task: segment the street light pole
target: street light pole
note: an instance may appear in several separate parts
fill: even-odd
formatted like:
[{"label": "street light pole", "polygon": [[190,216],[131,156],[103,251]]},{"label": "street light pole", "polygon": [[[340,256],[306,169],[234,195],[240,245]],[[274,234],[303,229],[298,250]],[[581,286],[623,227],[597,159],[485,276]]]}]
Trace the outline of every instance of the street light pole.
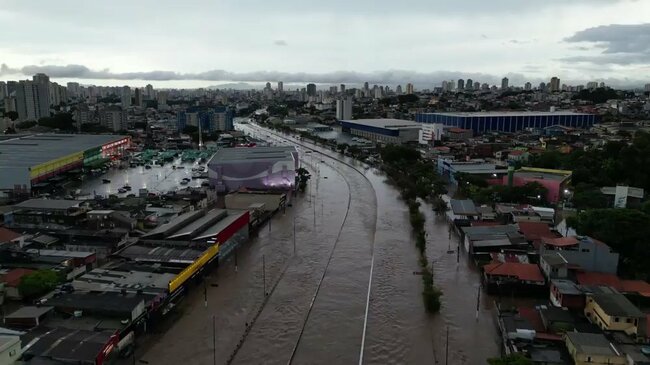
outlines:
[{"label": "street light pole", "polygon": [[264,297],[266,297],[266,289],[265,272],[265,257],[263,254],[262,258],[263,270],[263,285]]}]

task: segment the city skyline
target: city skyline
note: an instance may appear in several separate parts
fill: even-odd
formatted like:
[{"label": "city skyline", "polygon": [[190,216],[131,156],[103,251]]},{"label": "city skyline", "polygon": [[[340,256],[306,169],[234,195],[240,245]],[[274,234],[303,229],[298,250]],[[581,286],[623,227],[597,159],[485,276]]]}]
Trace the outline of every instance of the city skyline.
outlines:
[{"label": "city skyline", "polygon": [[76,81],[84,84],[137,86],[152,83],[156,87],[206,87],[225,82],[274,83],[361,84],[365,82],[394,85],[412,83],[418,88],[438,86],[442,80],[471,79],[496,85],[506,76],[511,85],[537,84],[555,75],[569,84],[582,84],[592,81],[603,81],[615,87],[640,87],[646,83],[650,68],[649,30],[650,26],[650,4],[634,0],[595,1],[548,1],[538,4],[509,0],[489,5],[477,0],[466,0],[459,2],[413,0],[398,8],[388,1],[361,1],[341,7],[286,1],[269,4],[257,1],[236,2],[196,2],[195,6],[180,6],[174,3],[103,4],[69,1],[53,4],[44,1],[7,2],[0,11],[0,18],[8,27],[22,30],[2,35],[0,80],[23,79],[37,73],[45,73],[58,82]]}]

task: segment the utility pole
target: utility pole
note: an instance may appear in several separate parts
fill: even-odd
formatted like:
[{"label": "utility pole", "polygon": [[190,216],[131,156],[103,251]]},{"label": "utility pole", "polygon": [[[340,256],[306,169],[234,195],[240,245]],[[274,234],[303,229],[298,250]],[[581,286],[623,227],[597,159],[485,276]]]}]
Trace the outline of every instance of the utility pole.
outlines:
[{"label": "utility pole", "polygon": [[212,322],[213,332],[212,330],[213,336],[213,364],[215,365],[217,364],[216,351],[216,320],[214,314],[212,317]]},{"label": "utility pole", "polygon": [[263,285],[264,297],[266,297],[266,289],[265,272],[265,257],[263,254],[262,258],[263,270]]},{"label": "utility pole", "polygon": [[207,292],[207,288],[206,277],[203,278],[204,290],[204,307],[207,308],[208,304]]},{"label": "utility pole", "polygon": [[479,317],[480,303],[481,287],[480,283],[478,286],[477,297],[476,315],[476,321],[478,321]]},{"label": "utility pole", "polygon": [[445,365],[448,365],[449,353],[449,326],[447,326],[446,331],[446,341],[445,360]]}]

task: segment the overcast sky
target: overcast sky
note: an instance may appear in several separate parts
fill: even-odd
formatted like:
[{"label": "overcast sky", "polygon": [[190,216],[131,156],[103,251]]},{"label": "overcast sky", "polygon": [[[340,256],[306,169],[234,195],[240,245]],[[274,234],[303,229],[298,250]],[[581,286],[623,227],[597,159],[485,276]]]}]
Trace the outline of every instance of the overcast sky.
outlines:
[{"label": "overcast sky", "polygon": [[150,82],[156,87],[190,87],[214,85],[222,81],[352,83],[404,84],[411,81],[420,87],[435,87],[444,79],[470,78],[484,82],[494,83],[507,75],[516,86],[528,80],[535,83],[557,75],[565,82],[574,84],[594,80],[604,80],[610,84],[635,86],[650,82],[650,0],[339,0],[317,1],[295,0],[159,0],[65,1],[0,0],[0,80],[20,79],[37,72],[45,72],[58,82],[76,81],[101,85],[143,85]]}]

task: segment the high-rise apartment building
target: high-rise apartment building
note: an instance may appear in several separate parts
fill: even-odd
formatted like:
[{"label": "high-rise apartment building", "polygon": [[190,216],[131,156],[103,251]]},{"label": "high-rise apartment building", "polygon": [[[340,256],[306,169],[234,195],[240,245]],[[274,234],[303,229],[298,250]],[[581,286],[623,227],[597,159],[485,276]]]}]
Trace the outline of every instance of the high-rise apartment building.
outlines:
[{"label": "high-rise apartment building", "polygon": [[338,99],[336,102],[336,118],[339,120],[348,120],[352,119],[352,107],[353,101],[352,97],[348,97],[344,99]]},{"label": "high-rise apartment building", "polygon": [[134,105],[138,107],[142,107],[143,106],[143,102],[142,91],[140,88],[136,88],[134,92]]},{"label": "high-rise apartment building", "polygon": [[524,88],[527,92],[528,91],[532,90],[532,84],[530,82],[526,82],[524,86]]},{"label": "high-rise apartment building", "polygon": [[650,91],[650,83],[644,85],[646,86],[644,87],[645,91]]},{"label": "high-rise apartment building", "polygon": [[467,79],[466,83],[465,84],[466,89],[468,90],[472,90],[474,86],[473,85],[473,80],[471,79]]},{"label": "high-rise apartment building", "polygon": [[465,87],[465,81],[463,79],[459,79],[457,82],[457,90],[459,90],[459,91],[464,89]]},{"label": "high-rise apartment building", "polygon": [[401,85],[398,85],[396,88],[396,93],[397,95],[401,95],[402,93],[402,89]]},{"label": "high-rise apartment building", "polygon": [[[414,94],[414,85],[411,83],[407,83],[406,88],[406,94]],[[401,92],[401,88],[400,86],[400,90]]]},{"label": "high-rise apartment building", "polygon": [[346,85],[344,84],[340,84],[340,92],[341,94],[345,94],[346,90]]},{"label": "high-rise apartment building", "polygon": [[38,110],[38,118],[46,117],[50,115],[49,111],[51,103],[50,100],[50,81],[48,76],[42,73],[37,73],[39,74],[34,75],[32,79],[35,88],[36,98],[36,106]]},{"label": "high-rise apartment building", "polygon": [[307,91],[307,95],[310,96],[316,96],[316,85],[313,83],[308,83],[306,87]]},{"label": "high-rise apartment building", "polygon": [[7,84],[5,82],[1,81],[0,82],[0,99],[3,99],[8,96],[7,88]]},{"label": "high-rise apartment building", "polygon": [[503,90],[507,90],[509,87],[509,79],[506,77],[504,77],[501,82],[501,89]]},{"label": "high-rise apartment building", "polygon": [[551,92],[555,92],[560,91],[560,87],[561,87],[560,83],[560,79],[557,77],[552,77],[550,83],[550,90]]},{"label": "high-rise apartment building", "polygon": [[147,100],[154,100],[154,89],[152,85],[151,84],[147,84],[145,88],[145,92]]},{"label": "high-rise apartment building", "polygon": [[158,106],[159,107],[168,105],[167,104],[168,96],[169,92],[164,90],[157,92],[156,98]]},{"label": "high-rise apartment building", "polygon": [[16,93],[16,110],[18,114],[18,121],[24,121],[29,120],[36,121],[41,118],[40,111],[38,107],[38,91],[32,80],[23,80],[18,83],[15,93]]},{"label": "high-rise apartment building", "polygon": [[338,90],[337,86],[330,86],[329,90],[330,94],[334,95],[336,94]]},{"label": "high-rise apartment building", "polygon": [[76,82],[68,82],[67,85],[68,96],[72,98],[77,98],[81,96],[80,89],[80,84]]},{"label": "high-rise apartment building", "polygon": [[282,81],[278,81],[277,84],[277,89],[278,93],[283,93],[283,83]]},{"label": "high-rise apartment building", "polygon": [[123,86],[121,89],[120,93],[120,97],[121,103],[123,109],[126,109],[130,107],[132,103],[131,92],[131,90],[129,86]]},{"label": "high-rise apartment building", "polygon": [[111,105],[100,111],[99,116],[100,124],[114,132],[122,130],[126,130],[128,128],[127,121],[127,113],[119,106],[115,105]]}]

